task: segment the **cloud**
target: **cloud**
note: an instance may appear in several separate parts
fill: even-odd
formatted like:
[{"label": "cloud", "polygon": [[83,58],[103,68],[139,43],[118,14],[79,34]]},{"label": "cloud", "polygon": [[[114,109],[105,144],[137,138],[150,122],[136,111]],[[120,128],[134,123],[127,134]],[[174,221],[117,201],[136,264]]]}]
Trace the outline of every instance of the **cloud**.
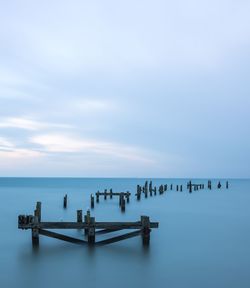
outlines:
[{"label": "cloud", "polygon": [[64,124],[51,123],[47,122],[41,122],[29,119],[24,117],[25,118],[19,117],[9,117],[1,119],[0,126],[0,128],[15,128],[27,130],[31,130],[33,131],[45,129],[56,128],[72,128],[72,126]]},{"label": "cloud", "polygon": [[40,146],[41,151],[53,153],[77,153],[88,154],[103,155],[121,158],[129,160],[138,161],[148,163],[153,163],[154,161],[151,157],[150,153],[144,150],[137,147],[129,146],[112,142],[106,142],[97,140],[89,139],[76,138],[68,135],[60,134],[46,134],[44,135],[40,135],[34,136],[30,138],[30,142]]}]

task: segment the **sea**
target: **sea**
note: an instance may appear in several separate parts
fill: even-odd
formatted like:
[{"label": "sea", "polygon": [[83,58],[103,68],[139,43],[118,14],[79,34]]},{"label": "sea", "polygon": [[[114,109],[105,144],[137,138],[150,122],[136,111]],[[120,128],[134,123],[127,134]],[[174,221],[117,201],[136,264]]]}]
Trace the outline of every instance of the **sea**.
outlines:
[{"label": "sea", "polygon": [[[250,179],[211,179],[212,190],[207,189],[208,179],[191,179],[192,183],[205,184],[205,189],[189,193],[186,186],[190,179],[110,178],[0,178],[0,288],[80,287],[93,288],[99,287],[110,288],[116,287],[123,288],[143,287],[194,288],[250,288]],[[18,230],[18,214],[33,214],[37,200],[42,202],[42,221],[76,221],[76,210],[82,209],[84,214],[89,208],[96,221],[139,221],[142,215],[150,216],[150,221],[159,222],[159,228],[151,231],[150,247],[143,247],[141,237],[136,237],[104,246],[92,247],[78,245],[40,235],[40,249],[32,249],[31,230]],[[108,198],[100,197],[100,202],[95,204],[94,210],[90,206],[90,194],[110,188],[115,192],[131,191],[132,195],[124,213],[120,210],[118,197]],[[137,185],[144,185],[146,180],[152,180],[154,186],[168,183],[168,190],[161,195],[157,194],[147,198],[143,196],[138,202],[135,195]],[[80,230],[59,231],[73,237],[84,239],[84,232]],[[69,195],[67,209],[63,209],[63,198],[65,194]],[[183,185],[183,192],[176,191],[176,185]],[[96,237],[101,240],[112,236],[108,234]],[[217,190],[217,184],[221,180],[222,188]],[[113,233],[117,236],[127,231],[121,231]],[[169,184],[173,184],[173,190],[169,190]],[[229,189],[225,186],[229,180]]]}]

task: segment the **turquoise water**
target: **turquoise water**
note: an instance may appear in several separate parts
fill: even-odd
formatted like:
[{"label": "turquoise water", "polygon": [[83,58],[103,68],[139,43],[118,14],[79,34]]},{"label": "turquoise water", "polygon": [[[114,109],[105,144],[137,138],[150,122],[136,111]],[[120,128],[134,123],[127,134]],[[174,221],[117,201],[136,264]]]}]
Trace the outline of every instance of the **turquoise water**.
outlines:
[{"label": "turquoise water", "polygon": [[[250,250],[249,246],[250,240],[250,180],[229,180],[230,186],[228,190],[224,188],[226,182],[222,180],[223,189],[201,190],[189,194],[185,188],[183,192],[169,191],[163,194],[147,198],[137,202],[134,195],[126,208],[126,213],[121,213],[118,204],[118,199],[114,198],[104,201],[102,197],[91,213],[96,217],[96,221],[138,221],[141,215],[148,215],[152,221],[159,221],[160,225],[159,229],[154,229],[151,234],[151,244],[148,250],[143,249],[139,237],[101,247],[89,248],[68,243],[58,240],[40,236],[40,247],[38,252],[33,251],[31,243],[31,231],[17,230],[17,215],[22,214],[32,214],[37,200],[42,202],[42,220],[47,221],[75,221],[77,209],[87,210],[90,206],[89,195],[99,190],[113,188],[114,191],[128,190],[134,194],[137,184],[144,184],[145,179],[109,179],[35,178],[0,178],[0,222],[1,226],[0,249],[0,287],[117,287],[190,287],[194,288],[217,287],[250,287]],[[189,179],[153,179],[153,185],[168,184],[186,184]],[[65,193],[68,193],[68,207],[65,211],[62,207],[62,200]],[[82,231],[69,231],[68,235],[83,237]],[[198,183],[207,183],[207,180],[193,180]]]}]

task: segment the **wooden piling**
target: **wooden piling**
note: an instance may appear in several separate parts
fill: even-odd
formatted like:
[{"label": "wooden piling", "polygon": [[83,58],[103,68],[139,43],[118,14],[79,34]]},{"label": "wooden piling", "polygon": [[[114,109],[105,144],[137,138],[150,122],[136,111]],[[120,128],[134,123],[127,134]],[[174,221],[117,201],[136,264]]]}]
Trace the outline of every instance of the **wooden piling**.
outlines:
[{"label": "wooden piling", "polygon": [[106,201],[107,197],[107,189],[105,189],[104,194],[104,198]]},{"label": "wooden piling", "polygon": [[37,202],[36,204],[36,208],[35,213],[34,215],[38,217],[38,222],[41,222],[41,202]]},{"label": "wooden piling", "polygon": [[180,190],[182,193],[183,190],[182,185],[180,185]]},{"label": "wooden piling", "polygon": [[229,187],[229,184],[227,180],[226,182],[226,189],[230,188]]},{"label": "wooden piling", "polygon": [[91,207],[93,210],[94,206],[94,195],[92,193],[90,197],[91,199],[90,198],[91,202]]},{"label": "wooden piling", "polygon": [[[90,215],[90,210],[87,210],[87,212],[85,216],[84,217],[84,222],[85,224],[89,225],[91,216]],[[85,235],[88,235],[88,228],[86,228],[84,229]]]},{"label": "wooden piling", "polygon": [[114,190],[110,189],[110,199],[112,199],[113,195],[113,191]]},{"label": "wooden piling", "polygon": [[82,210],[77,210],[77,221],[78,223],[82,223],[83,220],[82,215]]},{"label": "wooden piling", "polygon": [[66,208],[67,208],[67,193],[64,197],[63,202],[63,207]]},{"label": "wooden piling", "polygon": [[179,191],[179,187],[180,186],[176,185],[176,191]]},{"label": "wooden piling", "polygon": [[141,232],[142,234],[142,240],[143,246],[148,246],[150,243],[150,220],[148,216],[141,216],[141,220],[142,228]]},{"label": "wooden piling", "polygon": [[38,220],[38,216],[34,216],[33,221],[34,227],[32,229],[32,244],[34,248],[38,247],[39,245],[39,228],[34,225],[38,225],[39,221]]},{"label": "wooden piling", "polygon": [[131,202],[130,201],[130,194],[127,190],[126,197],[127,203]]},{"label": "wooden piling", "polygon": [[170,188],[171,191],[173,189],[173,185],[171,183]]},{"label": "wooden piling", "polygon": [[219,189],[221,189],[221,185],[222,186],[219,180],[217,187]]},{"label": "wooden piling", "polygon": [[90,217],[88,232],[88,242],[91,246],[95,244],[95,219],[94,217]]},{"label": "wooden piling", "polygon": [[99,195],[100,197],[99,193],[101,192],[97,191],[96,196],[96,202],[99,203]]}]

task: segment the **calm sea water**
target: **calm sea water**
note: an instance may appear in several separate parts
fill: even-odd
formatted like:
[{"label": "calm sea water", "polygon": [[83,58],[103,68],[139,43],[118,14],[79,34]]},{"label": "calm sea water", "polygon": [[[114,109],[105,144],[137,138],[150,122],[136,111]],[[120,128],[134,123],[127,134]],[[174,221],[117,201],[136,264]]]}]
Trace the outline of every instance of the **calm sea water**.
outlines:
[{"label": "calm sea water", "polygon": [[[159,221],[160,225],[159,229],[154,229],[151,234],[151,244],[148,250],[142,248],[140,237],[134,238],[106,246],[91,249],[58,240],[40,236],[40,247],[38,252],[33,251],[31,243],[31,231],[17,230],[17,218],[19,214],[32,214],[37,200],[42,202],[42,218],[46,221],[75,221],[77,208],[86,211],[89,207],[89,195],[99,190],[113,188],[114,191],[128,190],[135,194],[137,184],[143,184],[146,179],[87,179],[57,178],[0,178],[0,225],[1,229],[0,246],[0,287],[89,287],[166,287],[175,288],[187,287],[198,288],[233,287],[250,288],[250,208],[250,180],[230,180],[230,189],[199,190],[189,194],[185,188],[183,192],[169,191],[162,195],[153,196],[137,202],[134,195],[126,208],[126,212],[122,214],[118,206],[118,199],[104,201],[103,198],[92,212],[97,221],[138,221],[141,215],[149,215],[152,221]],[[152,179],[154,185],[167,184],[186,184],[187,179]],[[68,193],[68,207],[65,211],[62,207],[63,195]],[[68,235],[83,237],[82,231],[69,231]],[[193,180],[199,183],[206,183],[206,180]]]}]

